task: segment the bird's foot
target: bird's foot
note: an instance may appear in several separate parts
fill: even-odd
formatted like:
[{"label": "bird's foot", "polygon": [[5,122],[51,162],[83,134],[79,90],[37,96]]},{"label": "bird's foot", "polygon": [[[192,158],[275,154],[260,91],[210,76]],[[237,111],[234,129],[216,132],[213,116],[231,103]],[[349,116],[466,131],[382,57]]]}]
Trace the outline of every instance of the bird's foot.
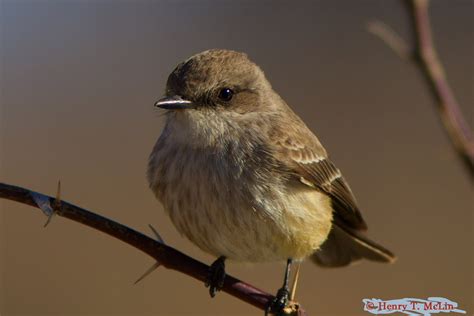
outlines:
[{"label": "bird's foot", "polygon": [[290,295],[289,291],[287,287],[282,287],[284,288],[279,289],[276,296],[270,303],[267,307],[265,311],[265,315],[275,315],[279,316],[282,315],[286,315],[285,308],[288,304]]},{"label": "bird's foot", "polygon": [[221,256],[215,261],[214,261],[210,267],[206,281],[205,286],[209,288],[210,297],[214,297],[218,291],[220,291],[224,285],[226,275],[225,268],[225,257]]}]

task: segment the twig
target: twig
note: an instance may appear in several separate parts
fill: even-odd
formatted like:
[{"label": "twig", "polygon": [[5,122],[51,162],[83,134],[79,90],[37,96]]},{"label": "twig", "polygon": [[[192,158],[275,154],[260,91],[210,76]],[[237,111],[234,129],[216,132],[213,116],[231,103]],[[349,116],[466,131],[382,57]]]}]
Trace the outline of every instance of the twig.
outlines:
[{"label": "twig", "polygon": [[[114,221],[61,200],[61,202],[54,211],[55,215],[61,216],[83,224],[96,229],[114,237],[140,250],[149,255],[166,268],[178,271],[201,281],[205,282],[209,267],[202,263],[165,244],[148,237],[132,229]],[[262,310],[274,299],[273,295],[269,294],[231,276],[227,274],[222,291],[227,293]],[[11,200],[38,208],[44,209],[38,205],[34,200],[40,200],[43,207],[47,204],[52,205],[56,200],[55,198],[23,188],[7,184],[0,183],[0,198]],[[300,307],[294,315],[307,316],[306,312]]]},{"label": "twig", "polygon": [[378,37],[388,46],[397,53],[400,58],[404,60],[408,60],[412,57],[412,53],[409,48],[406,42],[391,28],[386,24],[377,20],[373,20],[375,21],[370,21],[367,25],[367,30],[371,33]]},{"label": "twig", "polygon": [[468,170],[471,179],[474,179],[474,136],[463,115],[447,80],[444,70],[438,57],[433,42],[428,11],[429,0],[403,0],[409,11],[411,18],[412,28],[414,35],[413,52],[409,51],[405,42],[392,30],[380,22],[373,22],[369,24],[369,31],[380,38],[400,56],[405,60],[407,56],[418,65],[420,70],[425,78],[436,101],[439,115],[447,133],[450,138],[453,145],[459,156]]}]

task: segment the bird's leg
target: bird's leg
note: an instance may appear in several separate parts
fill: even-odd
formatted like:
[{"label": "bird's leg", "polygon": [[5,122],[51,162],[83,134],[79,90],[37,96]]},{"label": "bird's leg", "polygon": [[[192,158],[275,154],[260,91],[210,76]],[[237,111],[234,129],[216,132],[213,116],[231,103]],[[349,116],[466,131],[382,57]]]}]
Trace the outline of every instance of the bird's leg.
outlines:
[{"label": "bird's leg", "polygon": [[279,289],[274,300],[272,301],[266,309],[265,314],[266,316],[270,313],[275,315],[279,315],[283,314],[283,310],[286,306],[289,300],[289,294],[290,296],[289,287],[289,279],[290,271],[292,263],[291,257],[287,262],[284,279],[283,287]]},{"label": "bird's leg", "polygon": [[206,281],[205,286],[209,288],[210,297],[214,297],[218,291],[222,289],[226,275],[225,270],[225,263],[226,257],[222,256],[215,260],[210,267]]}]

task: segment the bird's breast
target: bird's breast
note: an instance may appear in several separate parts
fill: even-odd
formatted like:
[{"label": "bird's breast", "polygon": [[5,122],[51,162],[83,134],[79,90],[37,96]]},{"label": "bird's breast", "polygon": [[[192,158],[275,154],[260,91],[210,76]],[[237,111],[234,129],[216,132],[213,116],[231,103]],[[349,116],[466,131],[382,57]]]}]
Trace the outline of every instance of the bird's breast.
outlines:
[{"label": "bird's breast", "polygon": [[255,145],[250,148],[240,148],[239,144],[229,143],[219,146],[200,148],[191,144],[183,144],[169,137],[160,139],[150,157],[148,175],[150,186],[163,205],[165,210],[178,230],[203,250],[217,256],[225,256],[231,259],[246,261],[270,261],[304,257],[314,252],[324,240],[329,232],[331,222],[332,210],[328,197],[303,185],[290,183],[284,176],[275,172],[274,164],[265,149]]}]

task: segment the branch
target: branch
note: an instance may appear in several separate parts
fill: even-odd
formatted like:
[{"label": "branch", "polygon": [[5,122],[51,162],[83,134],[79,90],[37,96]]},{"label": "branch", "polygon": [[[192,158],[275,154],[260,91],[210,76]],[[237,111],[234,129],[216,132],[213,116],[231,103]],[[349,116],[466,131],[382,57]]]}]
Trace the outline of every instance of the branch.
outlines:
[{"label": "branch", "polygon": [[455,98],[435,49],[432,36],[428,11],[429,0],[403,0],[408,8],[411,18],[412,28],[414,35],[413,51],[409,51],[405,42],[393,31],[381,22],[373,22],[369,24],[369,31],[380,38],[400,56],[404,59],[408,59],[415,62],[428,84],[432,94],[437,104],[437,108],[440,118],[451,141],[459,157],[467,169],[472,180],[474,177],[474,137],[471,130],[463,116],[460,107]]},{"label": "branch", "polygon": [[397,53],[400,58],[404,60],[408,60],[412,57],[412,53],[409,48],[406,42],[392,29],[386,24],[380,21],[376,20],[374,21],[370,21],[367,26],[367,30],[371,33],[378,37],[388,46],[395,52]]},{"label": "branch", "polygon": [[[114,221],[66,202],[23,188],[11,185],[0,183],[0,198],[6,199],[29,205],[43,210],[49,216],[55,214],[83,224],[96,229],[116,238],[138,249],[152,257],[159,263],[165,267],[185,274],[200,281],[204,282],[207,276],[209,266],[198,261],[169,246],[154,240],[132,229]],[[264,310],[275,297],[227,274],[222,291],[258,308]],[[306,312],[295,302],[291,302],[291,315],[307,316]]]}]

